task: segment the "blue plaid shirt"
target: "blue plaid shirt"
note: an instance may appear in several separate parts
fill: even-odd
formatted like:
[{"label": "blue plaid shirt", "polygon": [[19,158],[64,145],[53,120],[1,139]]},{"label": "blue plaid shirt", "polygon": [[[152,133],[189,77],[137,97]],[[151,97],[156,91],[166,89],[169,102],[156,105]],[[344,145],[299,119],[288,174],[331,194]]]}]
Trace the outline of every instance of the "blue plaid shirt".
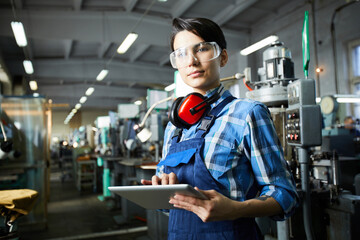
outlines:
[{"label": "blue plaid shirt", "polygon": [[[281,206],[285,215],[277,216],[273,216],[273,220],[281,220],[285,219],[291,215],[297,205],[298,199],[294,181],[288,169],[288,166],[284,158],[282,148],[274,127],[269,110],[262,103],[246,99],[235,99],[222,110],[216,119],[213,125],[205,137],[205,144],[202,154],[206,166],[213,178],[221,184],[228,192],[226,195],[232,199],[242,201],[256,197],[259,190],[261,195],[267,195],[273,197]],[[164,143],[162,155],[162,159],[165,159],[169,150],[171,143],[171,137],[174,133],[176,127],[169,122],[165,131]],[[200,123],[199,123],[188,129],[183,130],[181,141],[193,138]],[[229,91],[225,91],[217,101],[211,105],[214,107],[230,95]],[[160,176],[164,170],[160,166],[157,170],[157,175]],[[215,90],[207,92],[206,96],[211,96]]]}]

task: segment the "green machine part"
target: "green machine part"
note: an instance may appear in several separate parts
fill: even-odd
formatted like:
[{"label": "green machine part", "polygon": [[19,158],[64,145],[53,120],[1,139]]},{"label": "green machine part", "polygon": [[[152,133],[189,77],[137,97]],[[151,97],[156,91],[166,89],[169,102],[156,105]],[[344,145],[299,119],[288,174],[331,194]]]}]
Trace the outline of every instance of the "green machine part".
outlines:
[{"label": "green machine part", "polygon": [[304,21],[303,25],[302,34],[302,44],[303,62],[303,67],[305,78],[308,78],[308,71],[310,59],[309,42],[309,22],[308,11],[305,11]]}]

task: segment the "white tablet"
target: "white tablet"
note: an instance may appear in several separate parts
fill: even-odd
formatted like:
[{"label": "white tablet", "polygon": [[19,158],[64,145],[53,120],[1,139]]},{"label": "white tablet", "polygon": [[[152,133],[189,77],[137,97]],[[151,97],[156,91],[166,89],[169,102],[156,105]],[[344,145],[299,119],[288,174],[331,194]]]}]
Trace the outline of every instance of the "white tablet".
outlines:
[{"label": "white tablet", "polygon": [[205,195],[194,189],[191,185],[185,184],[175,184],[173,185],[147,185],[125,186],[112,186],[108,187],[109,190],[147,209],[172,209],[174,208],[169,202],[170,197],[174,196],[176,193],[184,195],[196,197],[202,199],[208,199]]}]

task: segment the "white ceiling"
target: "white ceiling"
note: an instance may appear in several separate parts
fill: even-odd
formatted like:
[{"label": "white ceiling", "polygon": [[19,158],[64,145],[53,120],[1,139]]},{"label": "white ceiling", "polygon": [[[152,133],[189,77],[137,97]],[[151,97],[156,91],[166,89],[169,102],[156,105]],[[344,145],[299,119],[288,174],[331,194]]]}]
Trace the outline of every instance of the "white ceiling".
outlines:
[{"label": "white ceiling", "polygon": [[[175,17],[204,17],[212,19],[222,26],[227,39],[230,52],[245,47],[248,43],[251,27],[262,19],[277,14],[277,9],[291,1],[285,0],[172,0],[164,2],[154,0],[0,0],[0,55],[13,80],[20,79],[25,75],[27,80],[33,79],[37,80],[39,87],[38,93],[52,99],[54,103],[67,103],[72,107],[77,103],[88,87],[95,86],[95,91],[82,107],[91,108],[116,109],[118,103],[126,103],[146,95],[146,88],[162,88],[172,83],[174,70],[169,63],[169,37],[171,30],[171,20]],[[15,19],[20,20],[24,25],[29,44],[25,49],[19,48],[16,43],[9,23]],[[116,49],[130,31],[138,33],[139,37],[127,53],[120,55],[116,53]],[[30,58],[33,62],[35,73],[31,76],[26,76],[22,64],[24,58]],[[109,69],[109,75],[100,83],[95,80],[97,74],[105,67]]]}]

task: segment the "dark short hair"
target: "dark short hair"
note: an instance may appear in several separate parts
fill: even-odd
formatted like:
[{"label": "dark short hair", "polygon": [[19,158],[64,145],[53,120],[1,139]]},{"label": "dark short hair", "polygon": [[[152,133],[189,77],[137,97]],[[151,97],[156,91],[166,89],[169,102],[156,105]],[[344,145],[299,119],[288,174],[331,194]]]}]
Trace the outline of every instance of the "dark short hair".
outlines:
[{"label": "dark short hair", "polygon": [[195,18],[187,19],[175,18],[172,23],[173,29],[172,27],[171,44],[171,48],[174,52],[174,41],[176,34],[184,30],[189,31],[202,38],[207,42],[216,42],[221,49],[226,49],[227,44],[223,33],[219,25],[212,21],[208,19],[204,18]]}]

